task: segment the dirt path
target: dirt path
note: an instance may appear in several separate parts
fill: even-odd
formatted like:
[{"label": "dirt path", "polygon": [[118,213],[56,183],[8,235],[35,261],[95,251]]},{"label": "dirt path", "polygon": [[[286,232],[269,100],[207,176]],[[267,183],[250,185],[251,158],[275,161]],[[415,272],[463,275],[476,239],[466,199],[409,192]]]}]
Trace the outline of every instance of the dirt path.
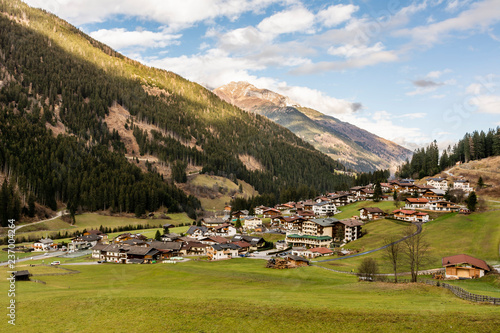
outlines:
[{"label": "dirt path", "polygon": [[49,221],[54,220],[62,216],[62,215],[67,213],[66,209],[61,211],[57,212],[56,216],[53,217],[48,219],[35,222],[27,224],[23,224],[23,225],[16,226],[15,231],[16,231],[27,226],[33,225],[46,222]]}]

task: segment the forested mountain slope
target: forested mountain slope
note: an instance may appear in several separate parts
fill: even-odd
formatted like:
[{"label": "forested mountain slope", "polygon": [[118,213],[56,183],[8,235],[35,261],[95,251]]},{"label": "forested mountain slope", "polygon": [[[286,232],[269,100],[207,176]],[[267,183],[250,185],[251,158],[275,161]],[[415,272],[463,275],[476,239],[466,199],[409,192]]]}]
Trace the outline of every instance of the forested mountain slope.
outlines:
[{"label": "forested mountain slope", "polygon": [[[247,112],[221,100],[210,91],[171,72],[148,67],[127,58],[91,38],[66,22],[46,12],[31,8],[19,1],[1,0],[0,5],[0,166],[11,182],[16,182],[22,207],[27,196],[34,195],[38,201],[54,208],[57,200],[85,210],[111,209],[141,213],[161,206],[192,211],[198,207],[197,199],[188,197],[158,171],[160,164],[170,170],[175,181],[183,181],[186,165],[198,166],[204,172],[245,180],[260,192],[278,195],[281,188],[305,184],[320,190],[347,188],[352,182],[352,178],[334,173],[335,169],[343,169],[343,165],[324,155],[286,129],[261,116]],[[145,167],[150,172],[142,172],[135,164],[142,155],[155,157],[157,164],[146,162]],[[110,114],[118,109],[122,112],[126,123],[110,122]],[[0,205],[15,206],[8,200],[1,200]],[[135,143],[140,151],[132,149]]]}]

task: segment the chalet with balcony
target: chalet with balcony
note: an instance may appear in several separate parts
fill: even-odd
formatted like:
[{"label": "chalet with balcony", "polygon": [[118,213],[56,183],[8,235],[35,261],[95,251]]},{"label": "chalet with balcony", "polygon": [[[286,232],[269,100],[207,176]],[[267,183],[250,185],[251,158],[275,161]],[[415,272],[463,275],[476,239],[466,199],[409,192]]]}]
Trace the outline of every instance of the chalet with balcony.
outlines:
[{"label": "chalet with balcony", "polygon": [[428,178],[426,184],[440,190],[446,191],[448,188],[449,187],[448,182],[446,178],[436,177],[432,177],[434,178]]},{"label": "chalet with balcony", "polygon": [[262,219],[254,216],[249,216],[245,218],[243,222],[243,228],[247,230],[255,229],[257,227],[263,224],[263,223]]},{"label": "chalet with balcony", "polygon": [[429,202],[441,200],[443,200],[445,195],[445,191],[440,189],[432,188],[434,189],[429,189],[422,194],[422,198],[429,200]]},{"label": "chalet with balcony", "polygon": [[436,201],[428,203],[427,207],[429,210],[445,212],[455,212],[459,211],[460,208],[461,207],[451,202],[443,200],[438,200],[440,201]]},{"label": "chalet with balcony", "polygon": [[316,203],[313,207],[313,211],[316,216],[331,216],[337,213],[338,213],[337,207],[334,203],[327,201],[321,201],[323,202]]},{"label": "chalet with balcony", "polygon": [[[344,219],[337,222],[333,231],[333,237],[339,241],[348,242],[353,241],[357,239],[362,235],[361,231],[363,223],[356,219]],[[338,239],[338,235],[343,235],[344,239]]]},{"label": "chalet with balcony", "polygon": [[408,209],[426,209],[427,205],[429,204],[429,200],[424,198],[406,198],[405,201],[405,208]]},{"label": "chalet with balcony", "polygon": [[458,179],[453,182],[453,188],[462,190],[467,193],[474,191],[474,188],[470,186],[470,182],[468,180],[462,179]]},{"label": "chalet with balcony", "polygon": [[240,235],[235,235],[231,240],[232,243],[240,241],[244,241],[250,244],[250,250],[254,251],[263,248],[266,244],[265,240],[261,237],[254,236]]},{"label": "chalet with balcony", "polygon": [[228,243],[226,244],[215,244],[207,247],[207,255],[210,261],[211,260],[218,260],[229,259],[233,258],[238,257],[240,247],[237,245],[233,243]]},{"label": "chalet with balcony", "polygon": [[383,218],[385,216],[385,212],[381,209],[377,207],[366,207],[359,209],[360,215],[360,219],[364,221],[369,220],[375,220]]},{"label": "chalet with balcony", "polygon": [[53,240],[49,238],[43,238],[33,244],[32,247],[33,247],[33,251],[39,252],[40,251],[47,251],[56,250],[57,248],[57,244],[54,244]]},{"label": "chalet with balcony", "polygon": [[429,220],[429,216],[427,213],[419,212],[412,210],[399,209],[392,212],[395,219],[411,222],[428,222]]}]

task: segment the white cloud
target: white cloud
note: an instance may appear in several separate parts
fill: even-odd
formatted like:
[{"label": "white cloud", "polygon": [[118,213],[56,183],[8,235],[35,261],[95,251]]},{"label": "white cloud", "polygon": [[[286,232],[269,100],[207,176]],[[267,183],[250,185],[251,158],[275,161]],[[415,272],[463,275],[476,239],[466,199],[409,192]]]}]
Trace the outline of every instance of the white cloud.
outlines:
[{"label": "white cloud", "polygon": [[473,98],[468,102],[473,106],[477,106],[477,112],[483,113],[494,114],[500,114],[500,96],[494,95],[479,95]]},{"label": "white cloud", "polygon": [[386,111],[377,111],[370,117],[360,117],[356,114],[339,115],[340,119],[348,122],[375,134],[381,137],[385,138],[410,149],[417,147],[430,141],[430,138],[423,134],[421,129],[416,127],[408,127],[397,125],[392,122],[393,115]]},{"label": "white cloud", "polygon": [[110,29],[111,30],[102,29],[89,33],[92,37],[116,49],[123,49],[134,46],[141,46],[145,48],[160,48],[179,43],[178,39],[183,36],[179,34],[174,35],[162,32],[142,31],[129,31],[120,28]]},{"label": "white cloud", "polygon": [[349,114],[357,111],[360,106],[360,103],[354,103],[349,101],[328,96],[324,92],[306,87],[294,86],[288,86],[283,82],[274,87],[267,87],[267,89],[273,90],[290,98],[303,106],[312,108],[326,114],[337,116],[341,114]]},{"label": "white cloud", "polygon": [[273,15],[262,20],[256,27],[263,33],[268,33],[277,35],[281,34],[297,32],[312,32],[311,28],[314,23],[314,15],[306,9],[301,7],[297,7],[290,10],[286,10]]},{"label": "white cloud", "polygon": [[482,31],[486,31],[489,26],[500,20],[500,8],[498,0],[485,0],[481,2],[475,3],[468,9],[462,12],[456,17],[448,19],[438,22],[423,26],[416,27],[411,29],[403,29],[395,33],[396,36],[410,36],[412,39],[412,47],[419,45],[423,45],[430,46],[441,41],[446,37],[453,32],[460,32],[476,30]]},{"label": "white cloud", "polygon": [[376,65],[380,63],[393,62],[397,61],[399,58],[395,51],[381,51],[369,54],[364,57],[347,59],[346,61],[342,62],[323,62],[307,64],[301,66],[291,71],[292,74],[304,75],[307,74],[313,74],[328,71],[340,71],[352,68],[359,68]]},{"label": "white cloud", "polygon": [[427,115],[427,113],[410,113],[401,115],[398,116],[394,116],[394,118],[403,118],[414,119],[425,118]]},{"label": "white cloud", "polygon": [[462,7],[463,7],[471,2],[470,0],[450,0],[452,1],[448,1],[446,8],[447,11],[452,12],[456,11]]},{"label": "white cloud", "polygon": [[337,47],[330,47],[327,52],[332,55],[342,56],[346,58],[352,58],[350,57],[357,58],[362,57],[379,52],[384,50],[384,46],[380,41],[374,45],[370,47],[365,45],[355,46],[357,45],[347,44]]},{"label": "white cloud", "polygon": [[443,74],[452,72],[452,70],[448,69],[444,69],[446,70],[438,71],[433,71],[429,72],[426,76],[426,78],[431,79],[436,79],[440,78]]},{"label": "white cloud", "polygon": [[357,11],[360,7],[354,5],[348,4],[350,5],[337,4],[339,5],[333,5],[324,10],[318,12],[316,19],[326,27],[331,27],[336,26],[351,19],[352,14]]},{"label": "white cloud", "polygon": [[243,13],[251,11],[258,12],[276,2],[282,2],[278,0],[185,0],[181,1],[173,0],[106,0],[104,4],[102,0],[25,0],[29,5],[48,9],[55,14],[77,25],[100,22],[118,15],[133,16],[167,25],[172,32],[191,26],[195,23],[214,19],[218,17],[226,17],[233,21]]}]

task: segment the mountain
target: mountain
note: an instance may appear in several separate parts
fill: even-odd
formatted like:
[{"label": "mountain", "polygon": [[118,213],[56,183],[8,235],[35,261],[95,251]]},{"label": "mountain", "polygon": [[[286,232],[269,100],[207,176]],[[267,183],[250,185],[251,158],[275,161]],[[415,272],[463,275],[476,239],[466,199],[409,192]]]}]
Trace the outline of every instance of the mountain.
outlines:
[{"label": "mountain", "polygon": [[[199,202],[181,191],[175,184],[186,181],[186,171],[199,172],[243,180],[254,187],[259,193],[277,196],[282,188],[303,184],[321,191],[348,188],[354,179],[335,171],[344,169],[343,165],[320,152],[285,128],[259,115],[250,113],[223,101],[210,91],[171,72],[145,66],[122,55],[90,37],[68,23],[47,12],[29,7],[21,1],[0,1],[0,172],[11,183],[4,192],[24,198],[34,196],[37,202],[55,209],[59,203],[67,204],[72,211],[105,209],[134,212],[138,215],[163,207],[173,210],[193,211],[199,207]],[[0,205],[12,207],[19,205],[0,200]]]},{"label": "mountain", "polygon": [[245,110],[265,116],[288,129],[334,159],[341,161],[346,167],[365,172],[380,169],[390,169],[394,171],[396,167],[412,155],[411,151],[388,140],[379,137],[367,131],[348,123],[309,108],[300,106],[289,98],[266,89],[259,89],[246,82],[232,82],[214,90],[214,93],[224,100]]}]

